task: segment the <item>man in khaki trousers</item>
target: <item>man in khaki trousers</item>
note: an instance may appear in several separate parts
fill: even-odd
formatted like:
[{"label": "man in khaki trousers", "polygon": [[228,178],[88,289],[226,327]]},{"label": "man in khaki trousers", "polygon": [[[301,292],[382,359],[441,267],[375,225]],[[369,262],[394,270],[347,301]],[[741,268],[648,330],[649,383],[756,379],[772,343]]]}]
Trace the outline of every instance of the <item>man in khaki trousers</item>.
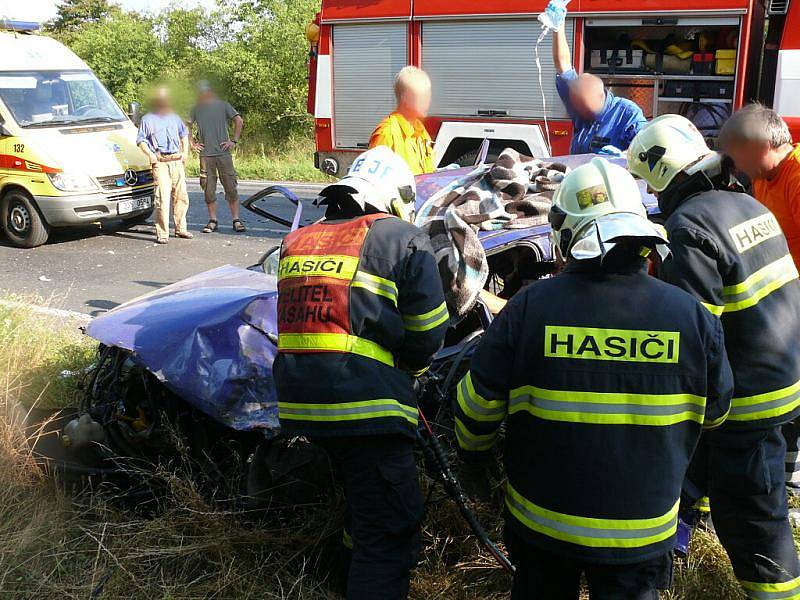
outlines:
[{"label": "man in khaki trousers", "polygon": [[[231,211],[232,225],[235,232],[241,233],[246,230],[239,216],[238,180],[233,161],[232,150],[240,139],[243,127],[243,120],[239,113],[227,102],[218,98],[208,82],[202,80],[198,85],[198,98],[190,116],[190,127],[196,128],[197,137],[192,143],[192,147],[200,154],[200,183],[208,210],[209,220],[202,233],[211,233],[218,230],[218,221],[216,195],[217,181],[221,180],[227,202]],[[233,123],[233,134],[229,133],[229,123]]]},{"label": "man in khaki trousers", "polygon": [[155,186],[155,213],[156,243],[161,244],[168,244],[170,213],[171,211],[175,227],[175,236],[179,238],[190,239],[194,236],[187,229],[186,217],[189,201],[185,178],[184,162],[188,156],[188,130],[184,122],[173,110],[167,89],[162,87],[156,90],[151,103],[151,112],[142,118],[137,137],[137,145],[147,155],[151,165]]}]

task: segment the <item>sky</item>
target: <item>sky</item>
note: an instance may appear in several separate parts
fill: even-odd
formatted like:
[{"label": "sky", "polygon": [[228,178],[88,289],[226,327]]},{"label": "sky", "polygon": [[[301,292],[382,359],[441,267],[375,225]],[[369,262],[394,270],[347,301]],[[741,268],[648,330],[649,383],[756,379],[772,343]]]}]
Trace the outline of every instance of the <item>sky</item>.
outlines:
[{"label": "sky", "polygon": [[[54,0],[0,0],[0,18],[43,22],[49,20],[56,14],[58,2]],[[171,4],[175,4],[190,8],[200,5],[210,7],[214,5],[214,0],[113,0],[114,3],[121,5],[124,9],[155,13]]]}]

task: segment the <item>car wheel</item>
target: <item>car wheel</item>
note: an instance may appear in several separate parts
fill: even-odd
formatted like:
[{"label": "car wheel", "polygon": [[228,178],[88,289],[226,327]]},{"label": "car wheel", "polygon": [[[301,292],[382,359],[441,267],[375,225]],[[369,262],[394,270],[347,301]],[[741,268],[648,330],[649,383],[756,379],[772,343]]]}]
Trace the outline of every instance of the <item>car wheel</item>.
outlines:
[{"label": "car wheel", "polygon": [[24,192],[17,190],[11,190],[5,194],[0,202],[0,222],[7,237],[13,245],[22,248],[31,248],[39,246],[45,243],[49,236],[49,227],[40,215],[31,198]]}]

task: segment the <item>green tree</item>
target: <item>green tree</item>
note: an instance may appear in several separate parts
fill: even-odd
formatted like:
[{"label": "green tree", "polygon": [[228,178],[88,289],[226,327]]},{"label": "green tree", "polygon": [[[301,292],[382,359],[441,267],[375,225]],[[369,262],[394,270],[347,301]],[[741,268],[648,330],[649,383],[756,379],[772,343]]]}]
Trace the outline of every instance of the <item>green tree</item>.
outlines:
[{"label": "green tree", "polygon": [[63,0],[59,5],[57,15],[53,20],[46,24],[46,30],[54,34],[66,35],[84,27],[88,24],[100,22],[119,10],[116,6],[112,5],[106,0]]},{"label": "green tree", "polygon": [[207,39],[208,24],[211,17],[201,7],[190,10],[177,7],[172,7],[159,14],[157,28],[159,35],[163,41],[164,49],[170,61],[176,64],[182,64],[186,67],[191,68],[197,60],[196,54],[201,51],[211,49],[214,41]]},{"label": "green tree", "polygon": [[161,40],[155,34],[152,20],[133,13],[118,12],[106,19],[88,24],[73,33],[69,44],[72,50],[86,61],[123,107],[133,100],[141,101],[146,88],[154,82],[169,77],[172,73],[171,66]]},{"label": "green tree", "polygon": [[202,54],[200,69],[216,81],[221,93],[244,114],[248,121],[248,130],[255,128],[276,139],[307,129],[311,121],[306,112],[307,82],[307,42],[305,38],[305,28],[319,8],[319,0],[250,0],[219,12],[220,18],[228,20],[231,37],[212,52]]}]

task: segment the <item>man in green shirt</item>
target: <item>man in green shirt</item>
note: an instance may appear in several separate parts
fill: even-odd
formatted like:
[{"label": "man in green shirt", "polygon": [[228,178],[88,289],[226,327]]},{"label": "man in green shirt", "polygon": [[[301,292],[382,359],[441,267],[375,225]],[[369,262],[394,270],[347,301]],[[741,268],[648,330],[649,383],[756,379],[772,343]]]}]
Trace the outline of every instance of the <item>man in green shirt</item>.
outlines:
[{"label": "man in green shirt", "polygon": [[[200,154],[200,184],[203,189],[210,219],[202,232],[211,233],[218,229],[216,196],[217,180],[221,180],[233,220],[233,227],[236,232],[244,232],[245,228],[239,217],[239,200],[237,188],[237,174],[234,167],[231,150],[239,141],[243,127],[243,119],[229,103],[218,98],[208,82],[202,81],[198,84],[198,101],[191,111],[190,123],[197,136],[192,140],[192,148]],[[233,135],[229,135],[229,124],[233,121]]]}]

